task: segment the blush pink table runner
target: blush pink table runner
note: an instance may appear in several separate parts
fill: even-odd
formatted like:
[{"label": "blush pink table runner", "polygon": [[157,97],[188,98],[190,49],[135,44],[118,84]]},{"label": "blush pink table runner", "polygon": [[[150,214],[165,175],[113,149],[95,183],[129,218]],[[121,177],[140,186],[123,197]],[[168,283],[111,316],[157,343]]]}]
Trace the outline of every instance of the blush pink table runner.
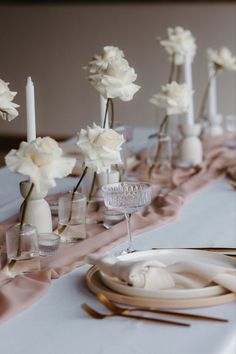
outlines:
[{"label": "blush pink table runner", "polygon": [[[46,293],[52,280],[58,278],[83,264],[87,255],[93,253],[100,255],[126,240],[127,236],[126,224],[124,221],[105,231],[101,225],[89,225],[87,229],[88,238],[77,244],[62,245],[57,253],[53,256],[41,257],[41,271],[36,273],[21,275],[11,278],[8,273],[7,267],[0,271],[0,322],[6,321],[30,306]],[[132,218],[132,230],[135,235],[157,228],[167,223],[176,218],[185,200],[205,187],[224,177],[226,170],[232,163],[235,158],[235,150],[231,150],[223,146],[223,141],[224,137],[217,139],[213,139],[205,148],[205,159],[201,166],[187,170],[175,169],[173,172],[173,190],[164,197],[158,195],[158,187],[154,186],[154,196],[152,204],[136,214]],[[17,220],[14,217],[0,224],[0,242],[4,236],[6,228]],[[142,176],[146,167],[142,161],[136,172]]]}]

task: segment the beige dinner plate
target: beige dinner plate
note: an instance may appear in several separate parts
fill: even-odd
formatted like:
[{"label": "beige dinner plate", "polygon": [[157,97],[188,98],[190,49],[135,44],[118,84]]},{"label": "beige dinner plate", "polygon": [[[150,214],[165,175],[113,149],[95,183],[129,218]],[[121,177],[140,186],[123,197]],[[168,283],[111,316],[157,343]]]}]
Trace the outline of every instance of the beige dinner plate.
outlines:
[{"label": "beige dinner plate", "polygon": [[102,282],[98,268],[95,265],[88,270],[86,274],[86,280],[88,287],[92,292],[96,294],[103,293],[106,297],[112,301],[125,305],[140,306],[171,309],[181,309],[196,308],[214,306],[227,303],[232,302],[236,300],[236,294],[232,293],[228,293],[221,295],[213,296],[202,298],[175,299],[163,299],[142,297],[136,296],[132,296],[120,294],[110,289]]},{"label": "beige dinner plate", "polygon": [[[112,278],[101,273],[97,267],[92,267],[88,272],[86,277],[89,288],[96,293],[102,292],[109,298],[114,301],[131,305],[150,306],[169,308],[186,308],[216,305],[232,301],[236,299],[236,295],[228,292],[218,285],[212,285],[204,288],[196,289],[174,289],[160,290],[154,293],[143,289],[139,289],[128,286],[122,283],[116,278]],[[178,249],[164,249],[162,250],[156,250],[136,252],[131,254],[123,255],[118,257],[120,260],[139,261],[150,259],[157,259],[167,265],[180,261],[198,261],[229,268],[236,268],[236,260],[232,258],[219,254],[212,253],[205,251],[201,251]]]},{"label": "beige dinner plate", "polygon": [[[121,260],[132,261],[157,260],[167,265],[183,261],[192,261],[231,268],[235,268],[236,264],[236,260],[227,257],[219,254],[212,254],[208,252],[191,250],[177,249],[168,249],[164,250],[154,250],[137,252],[116,257]],[[125,284],[117,278],[109,276],[101,272],[100,275],[103,282],[106,286],[115,291],[124,295],[144,297],[165,299],[196,298],[214,296],[223,294],[227,292],[225,289],[218,285],[210,285],[206,287],[190,289],[173,288],[169,289],[151,291],[143,288],[132,287]]]}]

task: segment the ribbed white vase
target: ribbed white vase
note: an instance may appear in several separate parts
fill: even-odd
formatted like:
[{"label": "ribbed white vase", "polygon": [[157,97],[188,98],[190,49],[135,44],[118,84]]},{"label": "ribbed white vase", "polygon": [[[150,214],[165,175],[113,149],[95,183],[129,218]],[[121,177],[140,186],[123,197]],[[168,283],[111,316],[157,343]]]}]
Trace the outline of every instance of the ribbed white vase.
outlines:
[{"label": "ribbed white vase", "polygon": [[203,157],[203,151],[202,144],[199,138],[199,136],[201,132],[201,128],[200,124],[194,124],[192,125],[183,125],[182,127],[182,131],[184,135],[184,137],[180,145],[180,157],[181,161],[188,163],[192,165],[198,165],[202,163]]}]

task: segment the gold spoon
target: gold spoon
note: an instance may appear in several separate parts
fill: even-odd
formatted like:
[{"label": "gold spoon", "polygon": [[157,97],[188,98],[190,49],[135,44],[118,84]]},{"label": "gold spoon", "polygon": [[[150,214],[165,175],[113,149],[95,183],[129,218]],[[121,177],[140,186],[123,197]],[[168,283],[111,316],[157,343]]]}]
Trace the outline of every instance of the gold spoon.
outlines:
[{"label": "gold spoon", "polygon": [[105,295],[101,293],[97,295],[97,299],[107,308],[114,313],[123,314],[128,314],[131,312],[138,311],[142,311],[151,313],[155,313],[159,314],[168,315],[179,317],[186,317],[190,319],[197,320],[215,321],[220,322],[228,322],[228,320],[226,319],[219,318],[200,315],[184,313],[176,312],[161,310],[154,310],[143,307],[126,308],[118,306],[109,300]]},{"label": "gold spoon", "polygon": [[81,306],[85,312],[95,319],[104,319],[116,316],[120,317],[124,317],[138,320],[142,320],[152,322],[165,324],[170,325],[182,326],[187,327],[191,326],[191,325],[187,323],[171,321],[167,320],[160,319],[148,317],[139,316],[126,314],[124,313],[113,312],[108,314],[103,314],[95,310],[88,305],[84,303]]}]

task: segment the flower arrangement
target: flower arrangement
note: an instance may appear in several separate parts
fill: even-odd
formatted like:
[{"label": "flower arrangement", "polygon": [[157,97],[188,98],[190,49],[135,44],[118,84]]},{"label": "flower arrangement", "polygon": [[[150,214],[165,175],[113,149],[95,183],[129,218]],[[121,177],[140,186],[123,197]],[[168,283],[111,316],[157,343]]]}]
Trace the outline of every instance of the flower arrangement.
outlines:
[{"label": "flower arrangement", "polygon": [[47,137],[42,138],[40,137],[30,143],[22,141],[18,150],[13,149],[6,155],[5,160],[7,167],[13,172],[17,172],[28,176],[31,183],[38,192],[46,195],[49,189],[56,185],[55,178],[61,178],[70,174],[75,164],[76,160],[73,158],[64,157],[62,150],[54,139]]},{"label": "flower arrangement", "polygon": [[[7,166],[12,172],[16,172],[28,176],[31,185],[27,194],[22,204],[21,208],[20,229],[19,227],[20,235],[23,230],[28,201],[34,188],[39,193],[43,195],[47,195],[49,188],[56,186],[55,178],[61,178],[70,174],[75,164],[76,160],[73,158],[64,157],[62,150],[54,139],[47,137],[43,138],[39,137],[30,143],[22,141],[18,150],[12,149],[5,157],[5,161]],[[19,237],[19,242],[17,252],[17,257],[21,255],[21,237]],[[8,265],[9,269],[12,269],[16,261],[17,260],[13,260]]]},{"label": "flower arrangement", "polygon": [[[71,200],[73,201],[74,196],[85,176],[88,170],[91,169],[94,173],[92,184],[88,198],[89,201],[92,196],[95,184],[97,174],[107,171],[113,164],[118,164],[122,162],[120,153],[122,144],[124,143],[124,137],[111,128],[103,128],[93,123],[92,127],[88,126],[86,130],[82,128],[78,135],[78,139],[77,143],[79,150],[82,154],[84,158],[84,168],[78,182],[74,188],[72,192]],[[64,225],[58,229],[58,233],[60,234],[65,230],[66,226]],[[72,214],[72,210],[71,209],[68,222],[70,222]]]},{"label": "flower arrangement", "polygon": [[89,73],[88,79],[92,86],[107,100],[105,116],[103,123],[104,128],[106,125],[107,114],[110,105],[111,111],[111,121],[109,125],[112,129],[114,125],[114,111],[113,98],[119,98],[123,101],[128,101],[132,100],[134,95],[141,87],[133,83],[137,79],[137,75],[132,67],[130,67],[128,62],[125,58],[123,51],[116,47],[112,46],[105,46],[100,56],[96,54],[89,63],[88,67],[86,67]]},{"label": "flower arrangement", "polygon": [[211,65],[213,69],[212,73],[209,77],[200,107],[199,113],[198,115],[199,119],[204,119],[206,115],[206,107],[208,99],[209,94],[209,90],[211,82],[218,74],[225,70],[231,71],[235,71],[236,69],[236,57],[232,55],[231,51],[227,48],[223,47],[218,50],[216,50],[209,48],[207,50],[207,58],[209,65]]},{"label": "flower arrangement", "polygon": [[[186,84],[179,84],[175,81],[165,85],[161,87],[161,91],[151,97],[150,102],[155,105],[161,108],[165,109],[165,116],[161,123],[159,131],[156,135],[160,137],[164,134],[166,134],[169,116],[183,113],[187,111],[188,109],[193,92]],[[149,169],[148,174],[149,178],[151,178],[152,172],[154,168],[156,162],[159,156],[160,152],[161,145],[159,144],[152,164]]]},{"label": "flower arrangement", "polygon": [[184,63],[186,56],[190,56],[192,62],[196,54],[197,48],[195,39],[192,35],[191,31],[183,29],[181,26],[178,26],[174,28],[167,28],[167,38],[163,39],[157,38],[160,43],[164,48],[169,55],[169,59],[171,63],[170,74],[169,73],[168,83],[173,82],[174,77],[176,73],[176,81],[179,82],[181,77],[181,68]]},{"label": "flower arrangement", "polygon": [[4,120],[10,121],[17,117],[19,112],[15,109],[20,106],[19,105],[12,102],[17,93],[18,92],[13,92],[9,90],[9,83],[4,82],[1,78],[0,81],[0,117]]}]

